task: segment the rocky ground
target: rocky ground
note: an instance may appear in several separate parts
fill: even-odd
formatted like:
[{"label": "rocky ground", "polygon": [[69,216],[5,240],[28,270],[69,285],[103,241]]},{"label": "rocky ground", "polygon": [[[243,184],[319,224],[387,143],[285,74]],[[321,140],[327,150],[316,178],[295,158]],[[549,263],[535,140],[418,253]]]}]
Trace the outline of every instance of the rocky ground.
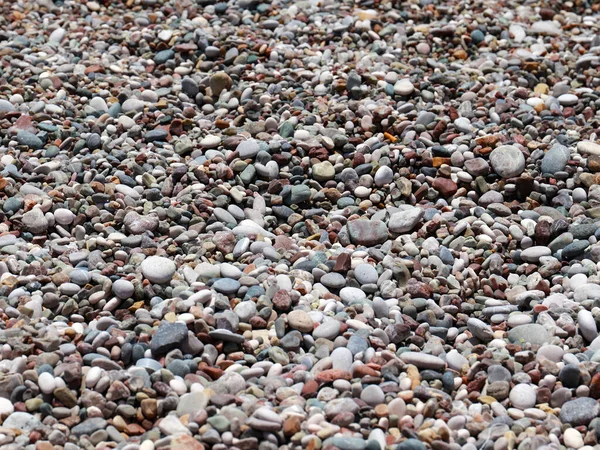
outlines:
[{"label": "rocky ground", "polygon": [[259,450],[547,450],[600,448],[600,274],[600,90],[600,4],[590,1],[407,0],[212,1],[200,0],[10,0],[0,4],[0,449]]}]

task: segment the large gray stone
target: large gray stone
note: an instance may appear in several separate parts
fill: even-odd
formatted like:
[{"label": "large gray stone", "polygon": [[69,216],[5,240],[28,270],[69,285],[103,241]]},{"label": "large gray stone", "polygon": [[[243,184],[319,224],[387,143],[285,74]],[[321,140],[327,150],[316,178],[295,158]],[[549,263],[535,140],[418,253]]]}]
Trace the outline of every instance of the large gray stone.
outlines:
[{"label": "large gray stone", "polygon": [[496,148],[490,155],[490,164],[496,173],[503,178],[510,178],[519,176],[523,171],[525,167],[525,159],[522,152],[516,146],[510,145],[503,145]]},{"label": "large gray stone", "polygon": [[600,403],[594,399],[587,397],[582,397],[569,401],[562,405],[560,416],[561,421],[574,427],[583,425],[587,425],[600,414]]},{"label": "large gray stone", "polygon": [[388,226],[391,232],[399,234],[411,232],[421,220],[424,214],[424,209],[415,207],[394,213],[389,219]]},{"label": "large gray stone", "polygon": [[509,331],[508,336],[509,341],[512,343],[521,345],[525,343],[530,343],[536,345],[542,345],[549,342],[552,337],[548,330],[540,324],[524,324],[516,327]]},{"label": "large gray stone", "polygon": [[382,221],[376,220],[369,220],[359,219],[348,222],[347,227],[349,237],[352,243],[356,245],[363,245],[369,247],[384,243],[388,238],[388,230],[386,225]]},{"label": "large gray stone", "polygon": [[565,146],[560,144],[554,144],[550,149],[544,156],[542,160],[541,167],[542,174],[553,174],[556,172],[564,170],[568,161],[570,157],[570,153],[569,149]]}]

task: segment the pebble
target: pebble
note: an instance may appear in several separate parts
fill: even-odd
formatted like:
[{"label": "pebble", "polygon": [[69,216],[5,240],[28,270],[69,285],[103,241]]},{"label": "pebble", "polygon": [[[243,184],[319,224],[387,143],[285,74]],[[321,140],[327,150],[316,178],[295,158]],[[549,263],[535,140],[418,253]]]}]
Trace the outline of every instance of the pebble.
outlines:
[{"label": "pebble", "polygon": [[340,332],[341,326],[340,322],[336,320],[328,320],[316,327],[313,332],[313,337],[316,339],[322,338],[332,340],[336,338]]},{"label": "pebble", "polygon": [[557,172],[564,170],[570,157],[570,152],[568,148],[564,146],[559,144],[554,144],[545,154],[542,160],[541,167],[542,173],[554,174]]},{"label": "pebble", "polygon": [[176,265],[169,259],[164,257],[152,256],[143,261],[140,266],[142,273],[150,282],[160,284],[169,282],[172,278],[176,271]]},{"label": "pebble", "polygon": [[580,433],[576,429],[572,428],[568,428],[564,433],[564,441],[565,445],[569,448],[579,449],[584,446],[584,442],[583,438]]},{"label": "pebble", "polygon": [[583,397],[568,401],[562,405],[560,412],[560,420],[573,426],[588,425],[591,420],[597,417],[600,413],[600,404],[594,399],[587,397]]},{"label": "pebble", "polygon": [[376,283],[378,279],[378,275],[376,269],[372,265],[368,264],[359,264],[354,270],[354,276],[359,283],[363,285]]},{"label": "pebble", "polygon": [[519,384],[511,389],[509,398],[511,403],[513,407],[523,410],[529,408],[534,408],[536,401],[536,393],[534,387],[530,385],[526,384]]},{"label": "pebble", "polygon": [[422,218],[424,214],[424,209],[414,207],[395,213],[390,217],[388,225],[390,230],[394,233],[400,234],[409,232],[419,223]]},{"label": "pebble", "polygon": [[397,82],[394,86],[394,92],[399,95],[404,96],[408,96],[412,94],[414,92],[415,88],[413,84],[410,80],[406,79]]},{"label": "pebble", "polygon": [[525,159],[522,152],[516,147],[512,145],[502,145],[492,151],[489,158],[490,164],[496,173],[503,178],[511,178],[519,176],[523,171],[525,167]]}]

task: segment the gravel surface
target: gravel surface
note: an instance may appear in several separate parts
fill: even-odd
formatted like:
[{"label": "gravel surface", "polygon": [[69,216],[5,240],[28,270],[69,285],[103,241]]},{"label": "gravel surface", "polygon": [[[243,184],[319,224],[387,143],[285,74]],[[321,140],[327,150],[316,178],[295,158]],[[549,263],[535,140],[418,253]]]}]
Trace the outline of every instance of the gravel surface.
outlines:
[{"label": "gravel surface", "polygon": [[600,3],[594,1],[390,0],[233,1],[189,0],[0,0],[0,450],[305,450],[551,450],[600,448],[600,88]]}]

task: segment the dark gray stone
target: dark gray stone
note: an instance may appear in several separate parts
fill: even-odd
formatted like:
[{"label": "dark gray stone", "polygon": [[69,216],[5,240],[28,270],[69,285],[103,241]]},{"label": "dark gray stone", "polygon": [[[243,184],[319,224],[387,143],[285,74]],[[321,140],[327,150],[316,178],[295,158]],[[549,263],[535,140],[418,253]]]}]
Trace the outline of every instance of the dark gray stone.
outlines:
[{"label": "dark gray stone", "polygon": [[188,333],[186,325],[182,323],[174,323],[162,322],[159,326],[157,332],[153,335],[151,343],[151,350],[154,355],[162,355],[175,348],[179,348],[183,341],[187,339]]}]

